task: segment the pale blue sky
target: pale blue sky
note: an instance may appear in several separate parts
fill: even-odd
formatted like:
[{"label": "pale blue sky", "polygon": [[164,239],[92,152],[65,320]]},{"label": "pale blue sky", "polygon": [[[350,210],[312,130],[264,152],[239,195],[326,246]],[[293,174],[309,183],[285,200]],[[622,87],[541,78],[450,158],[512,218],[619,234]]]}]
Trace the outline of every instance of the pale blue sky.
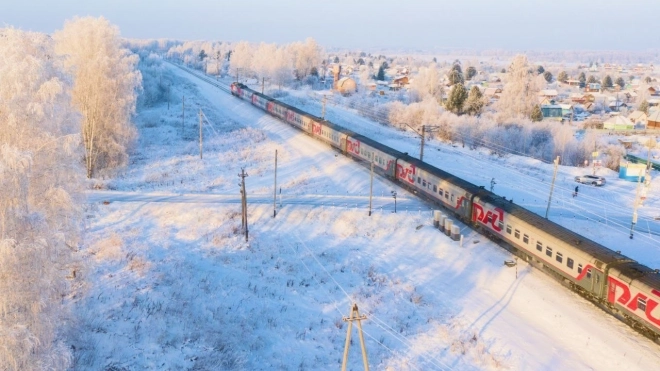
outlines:
[{"label": "pale blue sky", "polygon": [[104,16],[119,27],[123,36],[130,38],[155,38],[264,41],[282,43],[313,37],[325,47],[370,48],[394,48],[405,47],[426,50],[437,48],[511,49],[516,50],[542,49],[643,50],[660,48],[660,0],[545,0],[539,1],[513,0],[404,0],[400,1],[378,0],[260,0],[146,0],[125,0],[105,1],[83,0],[0,0],[0,25],[49,33],[61,28],[65,20],[77,15]]}]

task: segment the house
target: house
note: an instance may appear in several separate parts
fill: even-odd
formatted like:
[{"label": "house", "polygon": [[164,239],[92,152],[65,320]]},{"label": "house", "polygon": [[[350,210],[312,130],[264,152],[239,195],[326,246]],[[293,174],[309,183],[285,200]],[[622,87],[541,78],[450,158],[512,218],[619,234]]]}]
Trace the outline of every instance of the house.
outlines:
[{"label": "house", "polygon": [[614,101],[610,101],[608,104],[609,109],[613,111],[619,112],[621,108],[626,108],[627,106],[628,105],[624,102],[619,100],[612,100]]},{"label": "house", "polygon": [[393,84],[395,84],[401,87],[409,84],[409,77],[407,76],[399,76],[393,80]]},{"label": "house", "polygon": [[604,122],[603,129],[614,130],[634,130],[634,123],[629,119],[621,115],[617,115],[612,117]]},{"label": "house", "polygon": [[343,95],[349,95],[355,92],[357,92],[357,86],[356,81],[349,77],[343,77],[337,81],[336,89]]},{"label": "house", "polygon": [[656,107],[660,105],[660,99],[656,99],[652,98],[647,100],[649,107]]},{"label": "house", "polygon": [[538,104],[541,105],[549,105],[554,104],[554,101],[549,98],[543,96],[539,96],[538,99]]},{"label": "house", "polygon": [[648,115],[647,121],[647,128],[650,129],[660,129],[660,110],[656,110],[652,112]]},{"label": "house", "polygon": [[573,112],[573,105],[569,104],[559,104],[562,110],[562,116],[566,117],[567,116],[572,116]]},{"label": "house", "polygon": [[544,119],[548,119],[561,121],[563,117],[562,111],[562,107],[559,105],[553,104],[549,104],[547,105],[543,105],[542,104],[541,109],[543,116]]},{"label": "house", "polygon": [[587,92],[600,92],[601,88],[601,84],[599,83],[589,83],[585,85],[585,87],[584,91]]},{"label": "house", "polygon": [[655,96],[659,95],[658,89],[655,89],[657,88],[650,86],[652,87],[648,87],[648,89],[649,93],[653,96]]},{"label": "house", "polygon": [[648,117],[647,116],[643,111],[633,111],[628,117],[635,125],[636,126],[646,126]]},{"label": "house", "polygon": [[553,89],[545,89],[540,91],[539,96],[548,97],[546,98],[552,99],[556,98],[558,94],[557,90]]},{"label": "house", "polygon": [[499,99],[501,92],[502,94],[502,89],[500,88],[486,88],[484,91],[483,95],[490,99]]},{"label": "house", "polygon": [[582,83],[578,80],[570,79],[565,82],[570,86],[580,86],[581,84]]}]

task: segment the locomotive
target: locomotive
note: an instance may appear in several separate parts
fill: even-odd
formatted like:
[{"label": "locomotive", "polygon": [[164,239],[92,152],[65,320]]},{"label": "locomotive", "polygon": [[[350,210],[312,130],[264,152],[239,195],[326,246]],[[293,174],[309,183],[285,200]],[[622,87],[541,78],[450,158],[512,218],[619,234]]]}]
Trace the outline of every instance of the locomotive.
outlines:
[{"label": "locomotive", "polygon": [[255,91],[240,83],[232,83],[231,93],[317,139],[340,151],[346,156],[370,166],[373,162],[375,172],[406,188],[421,197],[449,211],[457,218],[518,256],[523,260],[554,277],[566,286],[655,341],[660,343],[660,272],[643,265],[617,251],[612,250],[534,213],[481,187],[371,139]]}]

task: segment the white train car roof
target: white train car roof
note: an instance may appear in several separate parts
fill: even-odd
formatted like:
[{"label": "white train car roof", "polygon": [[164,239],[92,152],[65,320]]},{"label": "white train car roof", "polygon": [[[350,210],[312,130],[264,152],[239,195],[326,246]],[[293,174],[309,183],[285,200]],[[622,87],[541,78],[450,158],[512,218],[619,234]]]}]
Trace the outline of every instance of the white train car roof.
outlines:
[{"label": "white train car roof", "polygon": [[562,226],[524,208],[487,191],[479,196],[479,200],[500,208],[506,213],[515,217],[551,235],[565,243],[571,246],[589,254],[598,260],[606,264],[610,264],[628,262],[632,262],[632,259],[620,253],[614,251],[600,244],[574,232]]}]

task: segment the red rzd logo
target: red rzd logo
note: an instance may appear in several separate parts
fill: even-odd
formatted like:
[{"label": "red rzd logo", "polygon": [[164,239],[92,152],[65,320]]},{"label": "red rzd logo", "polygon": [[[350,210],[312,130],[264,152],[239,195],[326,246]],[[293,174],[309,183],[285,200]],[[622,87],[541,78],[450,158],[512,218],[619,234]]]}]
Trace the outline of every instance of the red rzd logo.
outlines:
[{"label": "red rzd logo", "polygon": [[473,206],[474,210],[473,215],[473,221],[478,221],[487,226],[490,224],[491,228],[499,232],[502,230],[499,225],[498,221],[503,221],[503,210],[496,207],[494,211],[490,211],[485,212],[482,206],[474,202]]}]

